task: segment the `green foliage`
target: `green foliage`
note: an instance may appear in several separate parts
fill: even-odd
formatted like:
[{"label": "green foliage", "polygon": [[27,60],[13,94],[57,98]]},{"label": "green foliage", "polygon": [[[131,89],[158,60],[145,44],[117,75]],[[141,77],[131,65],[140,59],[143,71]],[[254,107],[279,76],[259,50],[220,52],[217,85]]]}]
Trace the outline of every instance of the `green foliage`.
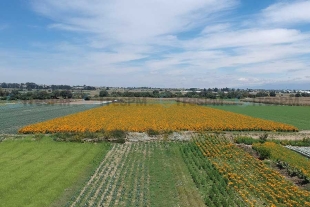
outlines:
[{"label": "green foliage", "polygon": [[243,144],[251,145],[255,143],[257,143],[260,141],[257,139],[255,139],[251,137],[240,136],[235,138],[234,137],[234,142],[238,144],[244,143]]},{"label": "green foliage", "polygon": [[113,131],[106,132],[106,135],[107,139],[111,139],[111,141],[118,143],[125,143],[126,139],[126,132],[122,130],[111,130]]},{"label": "green foliage", "polygon": [[[309,147],[310,145],[310,138],[309,138],[306,137],[301,140],[287,140],[271,139],[267,139],[264,141],[273,142],[277,144],[280,144],[286,146],[284,145],[298,146]],[[255,143],[261,143],[261,140],[259,139],[255,139],[251,137],[247,137],[242,136],[234,138],[234,142],[238,144],[239,144],[243,143],[248,145],[252,145]]]},{"label": "green foliage", "polygon": [[71,91],[67,90],[64,90],[60,91],[60,97],[61,95],[64,99],[68,98],[72,98],[73,95]]},{"label": "green foliage", "polygon": [[257,144],[253,145],[253,148],[258,151],[267,150],[269,150],[270,155],[269,156],[276,164],[279,168],[283,168],[287,170],[288,174],[291,176],[296,176],[300,178],[301,179],[303,179],[304,183],[309,183],[310,181],[310,174],[309,169],[308,171],[310,165],[309,163],[309,159],[297,153],[278,144],[267,142],[263,144]]},{"label": "green foliage", "polygon": [[145,132],[150,136],[156,136],[160,134],[159,131],[153,130],[154,129],[149,129]]},{"label": "green foliage", "polygon": [[306,138],[304,138],[301,140],[270,140],[272,141],[280,144],[283,145],[299,146],[308,147],[310,146],[310,138],[304,137]]},{"label": "green foliage", "polygon": [[78,133],[69,132],[63,133],[57,133],[51,134],[51,136],[55,141],[78,142],[97,142],[108,141],[118,143],[125,143],[126,139],[126,132],[122,130],[104,131],[103,129],[102,131],[96,132],[91,132],[87,131],[82,133],[78,132]]},{"label": "green foliage", "polygon": [[268,94],[272,97],[276,97],[276,92],[274,91],[272,91]]},{"label": "green foliage", "polygon": [[259,153],[259,157],[261,160],[268,159],[271,157],[271,149],[268,148],[261,144],[253,144],[253,149],[257,151]]},{"label": "green foliage", "polygon": [[138,142],[125,145],[120,145],[114,144],[108,156],[103,160],[90,180],[80,192],[70,200],[66,206],[129,206],[150,206],[154,207],[173,206],[203,206],[203,200],[193,182],[186,165],[183,160],[180,150],[180,143],[164,142]]},{"label": "green foliage", "polygon": [[268,135],[267,133],[264,133],[260,135],[259,138],[259,142],[261,143],[265,143],[267,141]]},{"label": "green foliage", "polygon": [[110,137],[115,138],[121,139],[125,139],[126,138],[126,134],[125,131],[121,130],[114,130],[109,132]]},{"label": "green foliage", "polygon": [[107,91],[108,90],[102,90],[99,92],[99,96],[102,97],[107,97],[109,95]]},{"label": "green foliage", "polygon": [[183,145],[181,149],[182,151],[183,158],[188,168],[194,182],[199,190],[207,206],[239,206],[241,202],[243,206],[247,206],[237,196],[233,189],[228,186],[228,181],[215,167],[206,156],[204,156],[198,146],[194,142],[190,142]]}]

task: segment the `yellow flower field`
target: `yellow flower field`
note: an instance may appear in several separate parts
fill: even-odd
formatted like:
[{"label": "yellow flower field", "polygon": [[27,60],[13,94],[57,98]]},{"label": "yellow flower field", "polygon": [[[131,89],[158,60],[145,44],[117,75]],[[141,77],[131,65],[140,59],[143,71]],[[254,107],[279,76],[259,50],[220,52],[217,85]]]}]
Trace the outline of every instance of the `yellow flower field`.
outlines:
[{"label": "yellow flower field", "polygon": [[103,130],[110,131],[118,129],[126,131],[141,132],[151,129],[159,131],[179,131],[183,130],[198,131],[206,130],[209,131],[223,131],[227,130],[231,131],[235,130],[240,131],[258,131],[262,130],[267,131],[299,131],[296,127],[289,125],[280,123],[251,117],[221,110],[195,105],[176,105],[178,104],[168,105],[155,104],[147,105],[123,105],[110,104],[110,105],[101,107],[70,115],[31,125],[21,128],[18,133],[45,133],[68,132],[87,132],[85,131],[95,132]]}]

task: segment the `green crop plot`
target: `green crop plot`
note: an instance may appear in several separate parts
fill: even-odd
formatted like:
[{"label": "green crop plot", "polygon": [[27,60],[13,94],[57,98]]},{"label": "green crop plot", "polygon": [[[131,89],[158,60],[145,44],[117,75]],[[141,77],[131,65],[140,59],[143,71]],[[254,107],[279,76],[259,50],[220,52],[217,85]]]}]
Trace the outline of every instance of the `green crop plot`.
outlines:
[{"label": "green crop plot", "polygon": [[310,130],[310,106],[288,106],[266,105],[249,105],[231,106],[225,105],[223,106],[208,106],[215,108],[233,112],[251,116],[254,117],[285,123],[295,126],[300,130]]},{"label": "green crop plot", "polygon": [[205,206],[202,198],[191,177],[186,165],[183,160],[181,152],[179,148],[183,143],[141,142],[139,143],[128,143],[121,145],[114,145],[105,158],[101,163],[92,177],[76,197],[69,202],[68,206],[74,207],[89,206],[138,206],[142,207],[149,206],[155,207],[172,206]]},{"label": "green crop plot", "polygon": [[88,104],[82,105],[65,105],[60,104],[48,105],[41,105],[31,104],[33,105],[25,104],[11,104],[9,105],[0,105],[0,134],[16,134],[18,131],[18,129],[26,125],[44,121],[50,119],[71,114],[89,109],[100,105],[92,105]]},{"label": "green crop plot", "polygon": [[39,140],[33,140],[33,138],[23,138],[25,139],[7,140],[0,143],[0,197],[0,206],[17,207],[17,206],[30,207],[37,207],[48,206],[56,202],[55,206],[63,206],[72,195],[75,191],[74,190],[84,183],[89,177],[110,148],[110,144],[88,144],[56,142],[49,138],[42,138]]}]

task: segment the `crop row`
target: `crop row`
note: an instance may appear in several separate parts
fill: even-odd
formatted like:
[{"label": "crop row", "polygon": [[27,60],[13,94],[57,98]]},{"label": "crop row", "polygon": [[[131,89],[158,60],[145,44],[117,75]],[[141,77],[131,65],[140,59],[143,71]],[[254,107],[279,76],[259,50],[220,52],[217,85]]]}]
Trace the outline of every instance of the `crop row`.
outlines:
[{"label": "crop row", "polygon": [[241,131],[248,131],[252,130],[257,131],[298,131],[296,127],[289,125],[271,121],[255,118],[243,115],[202,106],[192,105],[179,105],[175,104],[167,106],[158,104],[144,105],[113,105],[100,107],[75,114],[27,126],[20,129],[19,133],[46,133],[69,132],[96,132],[104,130],[108,131],[117,130],[140,132],[152,129],[158,131],[179,131],[183,130],[196,131],[231,131],[236,130]]},{"label": "crop row", "polygon": [[79,195],[66,206],[134,206],[148,206],[148,193],[147,182],[148,184],[147,170],[141,162],[139,162],[139,154],[131,154],[140,147],[147,154],[147,148],[137,145],[114,145],[114,147],[105,158],[89,181],[81,191]]},{"label": "crop row", "polygon": [[62,105],[58,104],[50,105],[38,105],[16,104],[12,104],[10,105],[0,106],[0,134],[13,134],[17,133],[20,128],[27,125],[40,122],[59,117],[75,113],[89,109],[90,109],[99,105]]},{"label": "crop row", "polygon": [[212,164],[203,154],[199,149],[200,148],[191,142],[182,146],[182,153],[184,160],[187,165],[193,180],[195,183],[201,194],[204,199],[205,204],[209,207],[216,206],[246,206],[246,204],[238,194],[228,184],[228,180],[222,176],[216,168]]},{"label": "crop row", "polygon": [[295,186],[276,171],[269,168],[261,161],[253,157],[246,152],[236,146],[225,139],[224,137],[208,135],[201,135],[195,138],[195,142],[202,152],[212,163],[228,181],[228,185],[235,189],[235,190],[249,206],[302,206],[300,207],[310,206],[310,194],[308,191],[302,190]]},{"label": "crop row", "polygon": [[290,176],[297,176],[302,179],[306,182],[310,182],[310,163],[309,159],[289,149],[284,147],[281,145],[271,142],[266,142],[262,144],[257,143],[253,145],[253,148],[259,151],[260,151],[264,150],[269,152],[270,154],[270,158],[275,161],[280,168],[285,168]]},{"label": "crop row", "polygon": [[157,207],[168,206],[179,206],[183,207],[192,206],[205,206],[203,200],[193,182],[186,165],[183,160],[180,148],[181,143],[142,142],[130,143],[120,145],[116,143],[110,152],[106,156],[92,176],[75,198],[74,196],[67,205],[72,207],[83,206],[138,206],[142,207],[151,206]]}]

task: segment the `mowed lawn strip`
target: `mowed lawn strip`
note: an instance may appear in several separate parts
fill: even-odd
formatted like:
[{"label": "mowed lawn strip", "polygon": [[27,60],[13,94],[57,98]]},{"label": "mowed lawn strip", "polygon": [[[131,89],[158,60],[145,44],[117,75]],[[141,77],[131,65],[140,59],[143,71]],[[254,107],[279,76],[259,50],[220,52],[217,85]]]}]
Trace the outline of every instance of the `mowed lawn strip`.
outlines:
[{"label": "mowed lawn strip", "polygon": [[0,153],[1,151],[0,163],[1,167],[0,172],[0,184],[1,205],[13,207],[18,206],[29,206],[34,207],[49,206],[65,194],[72,196],[66,193],[78,183],[86,179],[97,165],[103,158],[110,147],[108,144],[89,144],[73,143],[55,142],[49,138],[45,137],[38,141],[33,141],[30,137],[23,140],[8,140],[0,143]]},{"label": "mowed lawn strip", "polygon": [[292,125],[296,127],[300,130],[310,130],[310,123],[309,119],[310,115],[310,106],[288,106],[266,105],[249,105],[227,106],[229,105],[221,106],[212,106],[208,105],[208,107],[224,110],[241,114],[248,115],[254,117],[280,122]]}]

